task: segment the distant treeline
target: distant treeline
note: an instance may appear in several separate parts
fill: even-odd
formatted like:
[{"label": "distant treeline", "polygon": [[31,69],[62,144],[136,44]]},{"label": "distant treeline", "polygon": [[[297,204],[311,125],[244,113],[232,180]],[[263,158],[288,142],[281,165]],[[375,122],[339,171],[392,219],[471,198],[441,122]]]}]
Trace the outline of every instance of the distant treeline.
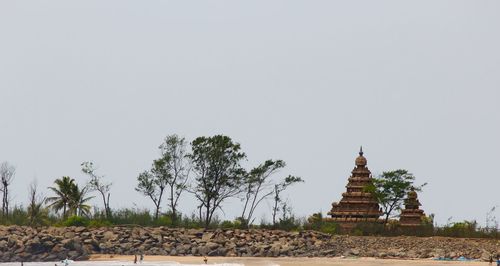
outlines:
[{"label": "distant treeline", "polygon": [[[6,161],[0,165],[2,204],[0,219],[1,224],[50,225],[61,225],[79,223],[90,225],[134,224],[147,226],[154,225],[197,227],[210,227],[222,225],[217,219],[217,211],[222,209],[228,198],[238,198],[242,201],[241,214],[236,220],[237,225],[247,229],[255,223],[255,211],[265,201],[271,202],[271,225],[275,227],[291,217],[290,203],[282,197],[283,191],[294,184],[303,182],[302,178],[291,175],[277,177],[277,173],[287,165],[283,160],[268,160],[251,169],[245,169],[241,164],[247,157],[240,144],[235,142],[228,136],[218,135],[207,137],[199,137],[188,143],[184,138],[174,134],[166,137],[159,147],[159,158],[152,161],[151,168],[141,172],[137,177],[136,191],[150,200],[155,206],[153,211],[132,209],[114,210],[110,206],[113,184],[106,181],[105,176],[99,174],[92,161],[81,163],[81,172],[88,176],[88,181],[84,184],[79,184],[68,175],[54,179],[54,185],[48,188],[50,195],[45,198],[34,182],[29,187],[29,202],[26,208],[18,206],[11,208],[11,196],[10,187],[15,177],[15,168]],[[178,208],[180,199],[186,193],[192,194],[197,202],[197,207],[189,217],[183,216]],[[102,202],[102,206],[90,206],[89,201],[96,197]]]},{"label": "distant treeline", "polygon": [[[373,179],[373,184],[365,189],[371,192],[379,202],[384,216],[381,223],[359,223],[351,232],[341,232],[338,224],[324,220],[321,212],[314,214],[308,218],[299,218],[294,215],[289,201],[283,197],[283,192],[292,185],[303,182],[302,178],[291,175],[277,175],[286,165],[284,161],[268,159],[252,169],[245,169],[241,164],[247,157],[240,145],[227,136],[198,137],[189,143],[184,138],[177,135],[168,135],[159,146],[159,158],[153,160],[150,168],[137,175],[135,189],[154,204],[154,210],[132,208],[114,209],[110,206],[113,184],[106,181],[106,177],[100,174],[92,161],[84,162],[80,165],[82,173],[88,176],[88,181],[80,185],[73,178],[66,176],[55,178],[53,186],[47,188],[49,196],[45,198],[36,183],[29,184],[27,206],[16,205],[11,206],[11,185],[15,179],[15,168],[7,162],[0,163],[0,192],[2,196],[2,208],[0,214],[0,224],[7,225],[50,226],[79,226],[96,227],[120,225],[141,226],[161,226],[191,228],[258,228],[292,230],[315,230],[332,234],[348,233],[354,235],[381,235],[385,236],[402,235],[466,237],[498,237],[498,223],[493,215],[495,207],[487,213],[486,227],[479,227],[476,221],[449,222],[440,228],[434,224],[434,214],[423,217],[421,226],[409,229],[401,227],[395,217],[405,201],[407,193],[412,190],[421,191],[426,184],[418,186],[414,185],[415,177],[406,170],[387,171]],[[220,220],[217,210],[223,211],[224,204],[228,198],[236,198],[241,200],[241,214],[233,220]],[[255,221],[255,212],[262,202],[269,202],[271,206],[270,221]],[[178,206],[182,196],[187,193],[193,195],[197,203],[197,208],[191,211],[179,210]],[[100,206],[90,206],[89,201],[95,197],[102,202]]]}]

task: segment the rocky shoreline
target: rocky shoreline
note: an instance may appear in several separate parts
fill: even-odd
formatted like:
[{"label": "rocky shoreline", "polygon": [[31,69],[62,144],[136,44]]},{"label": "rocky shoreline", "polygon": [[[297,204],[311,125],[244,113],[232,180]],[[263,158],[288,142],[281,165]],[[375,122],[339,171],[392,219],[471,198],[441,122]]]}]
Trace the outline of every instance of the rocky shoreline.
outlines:
[{"label": "rocky shoreline", "polygon": [[91,254],[109,254],[130,255],[143,253],[147,255],[196,256],[210,256],[299,257],[319,257],[350,256],[411,259],[416,258],[433,258],[438,257],[457,258],[461,256],[468,258],[487,260],[490,255],[500,253],[500,240],[433,237],[370,237],[337,235],[333,236],[313,231],[289,232],[274,230],[227,230],[177,229],[162,227],[149,228],[135,227],[90,228],[80,227],[52,227],[36,228],[16,226],[1,226],[0,231],[0,262],[21,261],[53,261],[68,258],[74,260],[87,260]]}]

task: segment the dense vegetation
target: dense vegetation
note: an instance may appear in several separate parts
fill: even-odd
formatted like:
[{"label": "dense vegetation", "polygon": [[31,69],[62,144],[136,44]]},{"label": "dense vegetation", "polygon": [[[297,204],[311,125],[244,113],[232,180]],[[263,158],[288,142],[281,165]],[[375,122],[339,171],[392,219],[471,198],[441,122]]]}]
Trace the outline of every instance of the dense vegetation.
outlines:
[{"label": "dense vegetation", "polygon": [[[39,216],[37,225],[52,226],[71,226],[102,227],[118,225],[133,226],[160,226],[190,228],[205,228],[204,223],[194,216],[179,215],[179,222],[173,223],[171,214],[162,214],[156,219],[154,214],[150,210],[128,209],[113,210],[111,218],[107,219],[103,213],[90,216],[70,216],[63,220],[57,215],[46,210],[43,214]],[[499,238],[498,229],[495,225],[480,227],[476,221],[468,221],[448,223],[443,226],[434,226],[431,218],[424,222],[422,227],[410,230],[404,230],[398,226],[397,220],[390,220],[388,227],[381,224],[359,224],[349,235],[367,235],[390,236],[404,235],[462,237],[473,238]],[[341,234],[346,232],[340,232],[338,224],[322,221],[322,213],[316,213],[307,219],[288,216],[280,217],[277,224],[267,223],[252,225],[252,228],[277,229],[290,231],[313,230],[331,234]],[[8,216],[1,219],[2,225],[33,225],[29,210],[20,206],[14,206]],[[227,229],[245,228],[239,219],[233,221],[221,220],[216,217],[208,227]]]},{"label": "dense vegetation", "polygon": [[[159,147],[160,157],[152,162],[151,167],[138,175],[135,190],[151,200],[155,207],[152,214],[150,210],[130,209],[112,209],[109,204],[113,184],[106,181],[105,176],[99,174],[93,162],[82,162],[81,167],[82,173],[90,177],[85,184],[78,184],[72,177],[66,176],[54,179],[54,185],[47,188],[51,195],[43,198],[36,184],[30,184],[28,207],[16,206],[9,208],[10,199],[9,188],[14,178],[15,168],[6,162],[0,166],[0,175],[2,183],[0,190],[3,196],[0,223],[38,226],[43,225],[74,225],[95,226],[118,225],[126,224],[147,226],[220,227],[237,227],[246,228],[255,226],[255,211],[264,201],[272,201],[272,225],[267,225],[263,221],[260,226],[278,227],[282,224],[293,224],[290,205],[282,196],[282,192],[292,185],[303,182],[302,178],[290,175],[280,178],[275,175],[287,166],[283,160],[267,160],[253,169],[245,169],[241,164],[247,157],[240,145],[227,136],[198,137],[188,144],[184,138],[174,135],[166,137]],[[220,221],[217,215],[217,210],[223,210],[223,204],[230,198],[239,198],[242,202],[241,216],[234,221]],[[177,204],[184,193],[191,193],[199,204],[191,215],[183,215]],[[89,201],[93,198],[102,199],[102,206],[90,206]]]}]

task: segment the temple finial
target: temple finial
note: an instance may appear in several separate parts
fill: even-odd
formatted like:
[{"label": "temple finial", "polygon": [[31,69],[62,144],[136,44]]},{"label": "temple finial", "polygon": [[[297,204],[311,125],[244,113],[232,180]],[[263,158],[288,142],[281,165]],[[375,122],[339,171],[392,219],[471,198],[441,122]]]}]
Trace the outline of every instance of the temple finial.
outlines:
[{"label": "temple finial", "polygon": [[362,156],[363,156],[364,153],[363,152],[362,146],[360,146],[360,148],[359,155]]}]

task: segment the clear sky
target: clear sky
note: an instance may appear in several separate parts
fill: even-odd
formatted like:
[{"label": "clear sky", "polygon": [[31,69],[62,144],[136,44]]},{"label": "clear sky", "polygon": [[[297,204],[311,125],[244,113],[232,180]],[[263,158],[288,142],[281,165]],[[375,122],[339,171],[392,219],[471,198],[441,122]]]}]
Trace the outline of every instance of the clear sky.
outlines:
[{"label": "clear sky", "polygon": [[[7,161],[18,167],[12,193],[16,203],[27,202],[27,185],[36,178],[42,188],[50,186],[54,179],[67,174],[83,184],[87,178],[80,171],[80,162],[92,160],[99,166],[99,171],[113,182],[111,207],[152,207],[149,201],[134,190],[138,173],[149,168],[153,159],[158,157],[158,146],[167,134],[178,133],[189,140],[202,135],[226,134],[241,144],[248,157],[247,166],[253,166],[269,158],[285,160],[289,165],[278,177],[290,174],[301,176],[306,182],[289,190],[287,196],[297,214],[304,217],[320,210],[326,214],[332,202],[340,200],[360,145],[364,147],[369,167],[375,175],[387,170],[406,168],[417,176],[417,183],[429,183],[420,197],[425,213],[435,213],[438,223],[445,223],[450,216],[453,220],[476,219],[483,224],[487,210],[499,203],[500,95],[500,1],[291,1],[100,1],[4,1],[0,2],[0,160]],[[240,213],[240,201],[234,200],[226,205],[225,219],[232,219]],[[181,211],[189,214],[194,210],[195,200],[187,194],[181,201]],[[259,218],[269,213],[269,205],[263,204],[259,211]]]}]

